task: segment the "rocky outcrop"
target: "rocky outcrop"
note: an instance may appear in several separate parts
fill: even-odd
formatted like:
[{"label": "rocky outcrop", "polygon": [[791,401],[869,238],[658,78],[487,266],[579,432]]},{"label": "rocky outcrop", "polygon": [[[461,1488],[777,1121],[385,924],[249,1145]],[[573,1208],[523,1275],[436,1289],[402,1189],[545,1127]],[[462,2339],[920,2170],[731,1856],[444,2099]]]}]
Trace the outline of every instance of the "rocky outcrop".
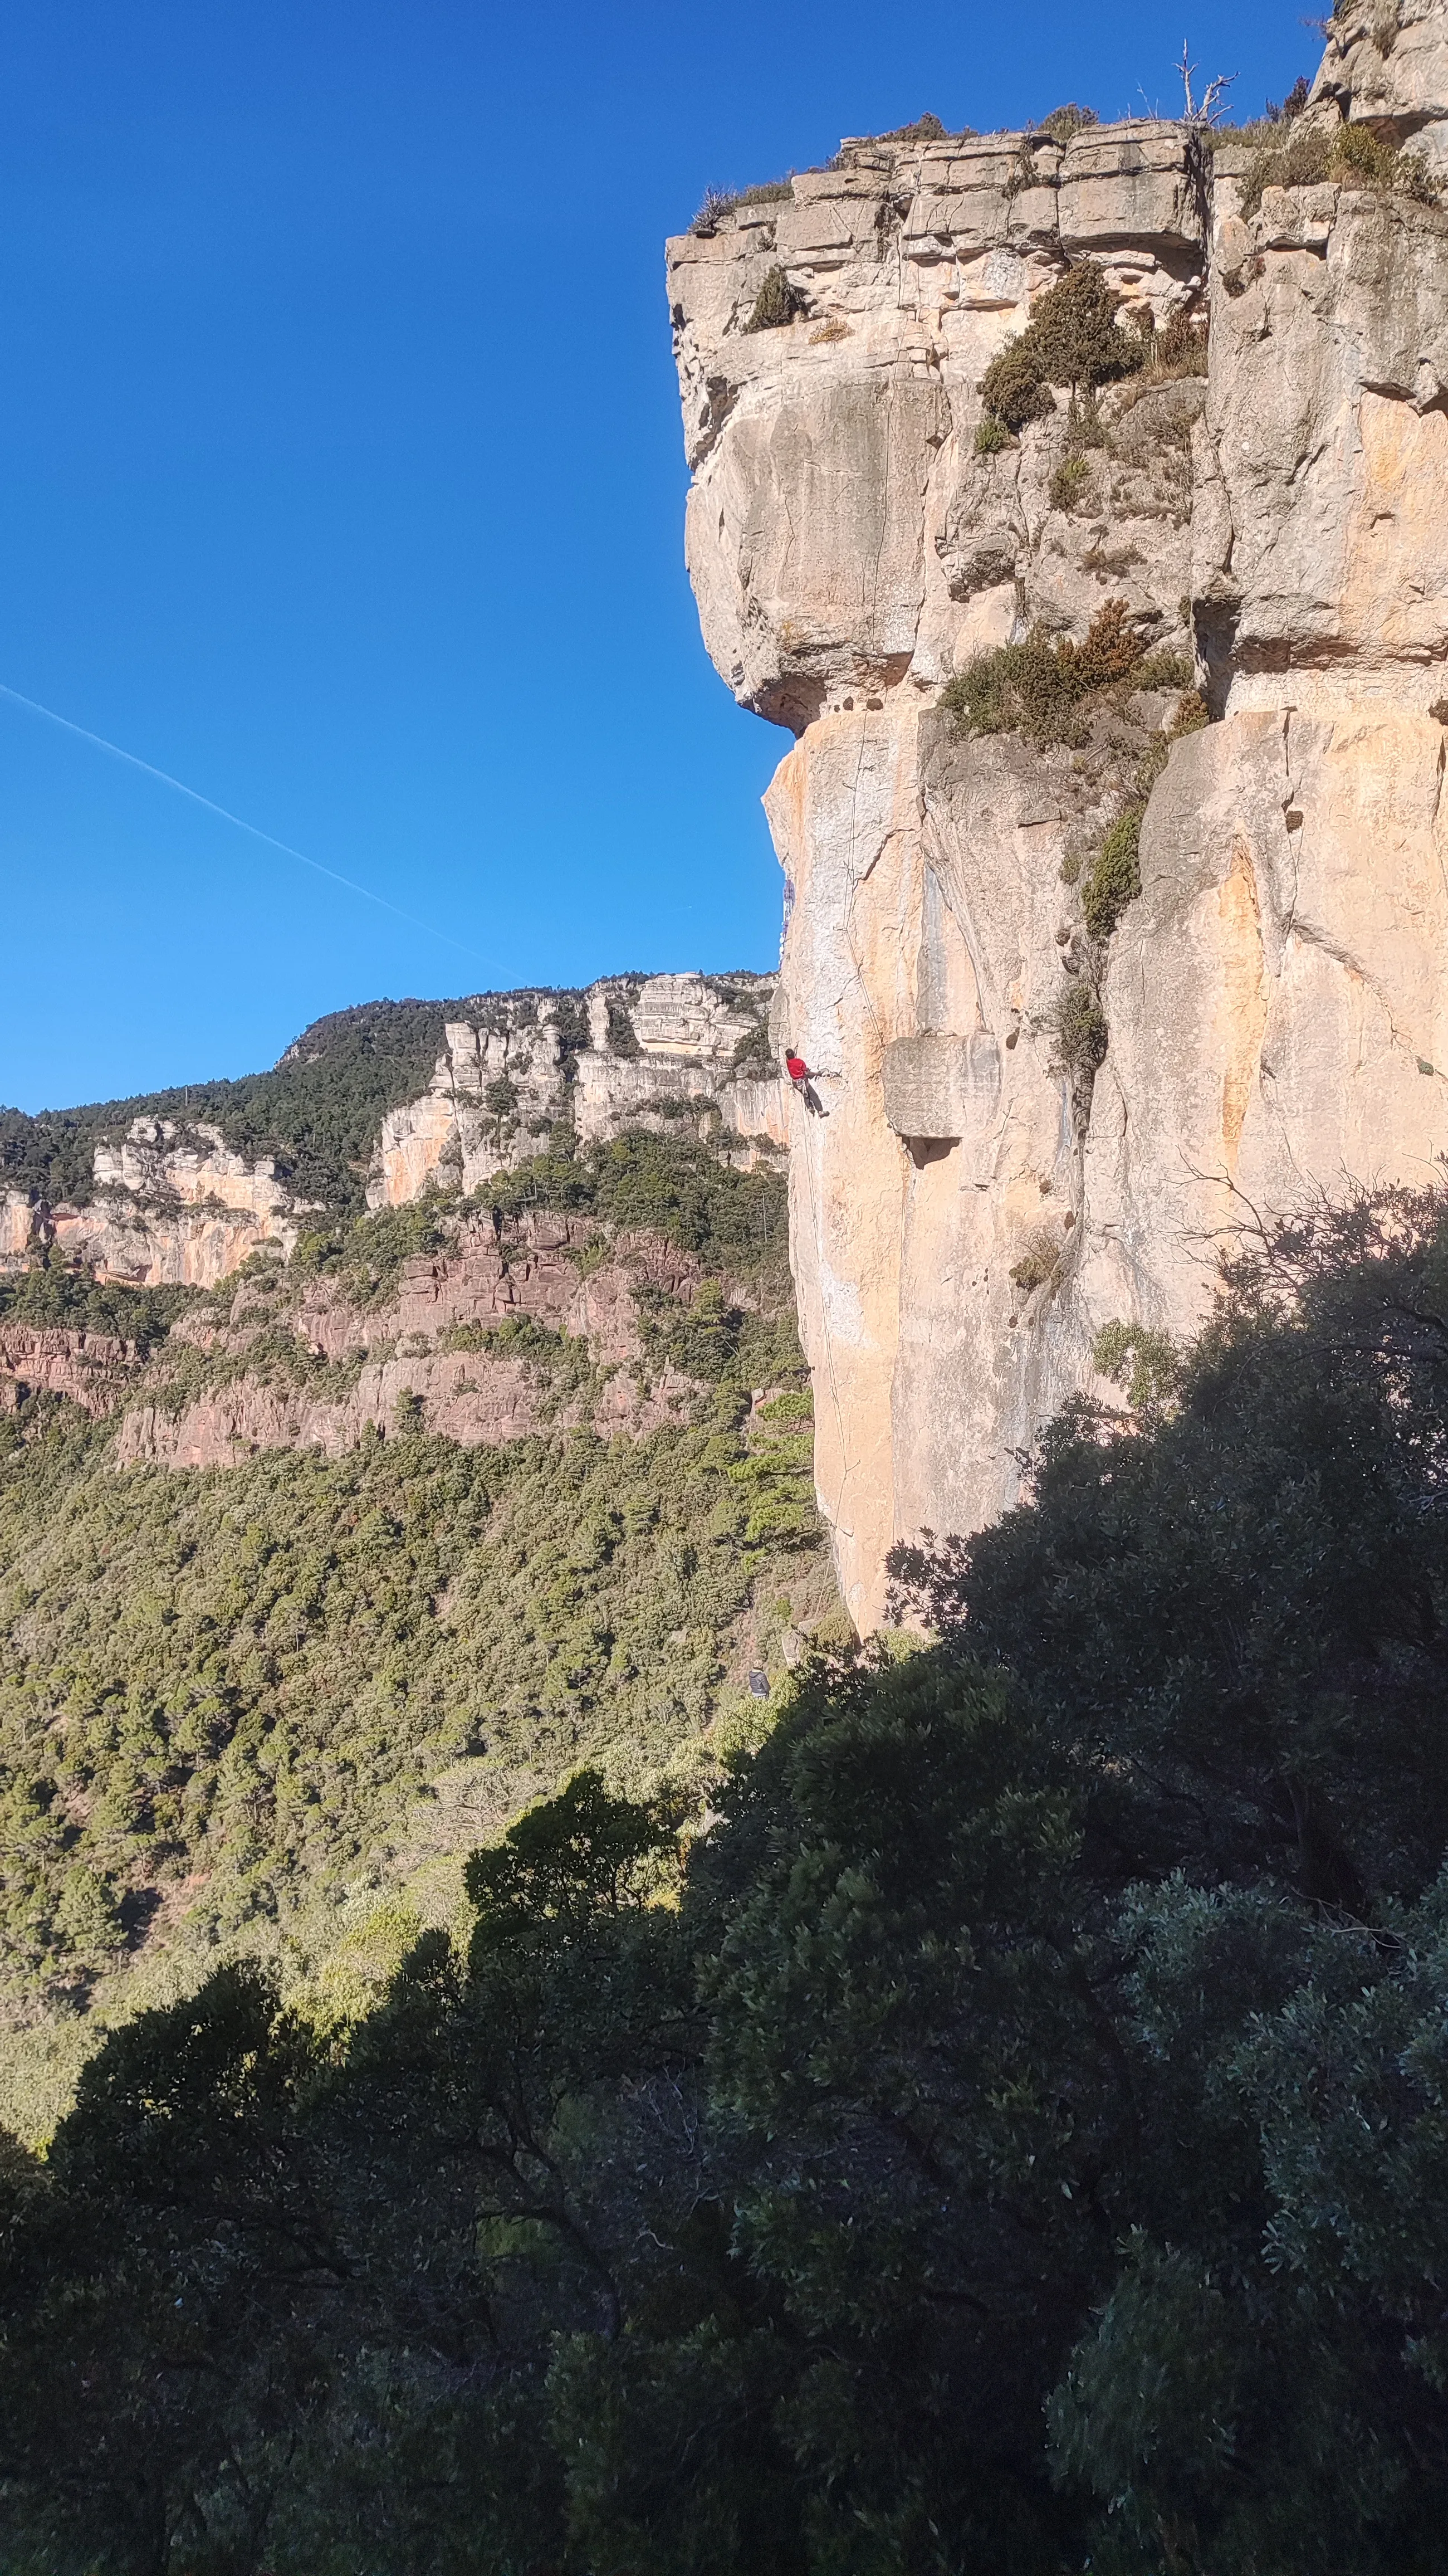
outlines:
[{"label": "rocky outcrop", "polygon": [[112,1412],[123,1399],[142,1362],[135,1344],[118,1336],[68,1328],[28,1324],[0,1318],[0,1412],[15,1412],[24,1396],[40,1392],[67,1397],[97,1418]]},{"label": "rocky outcrop", "polygon": [[[743,1167],[785,1147],[785,1111],[767,1023],[776,980],[772,975],[687,973],[606,978],[582,993],[517,992],[484,996],[446,1029],[428,1090],[382,1118],[365,1195],[371,1208],[405,1204],[429,1189],[464,1192],[569,1138],[593,1144],[635,1127],[699,1133]],[[0,1196],[0,1270],[23,1270],[47,1254],[111,1284],[213,1288],[268,1244],[290,1255],[302,1230],[328,1212],[286,1182],[274,1157],[239,1154],[212,1123],[139,1115],[123,1135],[93,1148],[93,1187],[79,1206],[12,1189]]]},{"label": "rocky outcrop", "polygon": [[1436,177],[1448,176],[1448,26],[1437,0],[1338,0],[1326,27],[1325,57],[1312,93],[1312,103],[1354,123],[1365,124],[1382,139],[1420,154]]},{"label": "rocky outcrop", "polygon": [[[1448,902],[1441,789],[1448,701],[1448,574],[1441,498],[1448,459],[1448,215],[1405,194],[1339,185],[1266,189],[1250,220],[1240,214],[1245,155],[1180,126],[1121,123],[1055,145],[1039,135],[843,147],[836,164],[669,244],[669,288],[692,469],[686,542],[706,643],[739,699],[797,734],[765,801],[789,888],[778,1021],[823,1073],[827,1120],[791,1101],[792,1243],[803,1337],[816,1376],[817,1482],[849,1608],[867,1626],[882,1613],[884,1557],[897,1537],[978,1526],[1015,1498],[1021,1452],[1068,1393],[1090,1383],[1095,1332],[1118,1316],[1186,1332],[1209,1299],[1216,1245],[1242,1214],[1389,1177],[1425,1178],[1448,1141]],[[1160,368],[1104,390],[1094,422],[1055,404],[1007,444],[978,434],[983,372],[1048,288],[1082,260],[1105,272],[1123,321],[1211,315],[1208,375]],[[941,704],[944,683],[990,649],[1040,629],[1081,639],[1109,601],[1144,648],[1192,657],[1211,723],[1174,740],[1175,693],[1118,688],[1072,745],[1041,749],[1020,732],[964,734]],[[1405,0],[1395,34],[1348,0],[1330,39],[1314,117],[1348,116],[1426,148],[1448,111],[1444,7]],[[1142,893],[1107,940],[1082,915],[1082,867],[1156,767],[1139,843]],[[1105,1014],[1105,1059],[1094,1066],[1066,1035],[1083,1010]],[[750,328],[771,269],[795,318]]]},{"label": "rocky outcrop", "polygon": [[429,1185],[470,1189],[544,1149],[560,1123],[586,1142],[604,1140],[629,1127],[677,1128],[682,1113],[703,1133],[737,1137],[745,1157],[784,1140],[783,1103],[768,1046],[767,1015],[776,980],[771,976],[682,974],[606,979],[579,996],[493,996],[487,1019],[451,1022],[426,1095],[386,1116],[368,1197],[371,1206],[407,1203]]},{"label": "rocky outcrop", "polygon": [[[698,1385],[667,1361],[648,1355],[640,1328],[640,1297],[688,1305],[703,1273],[697,1261],[652,1234],[621,1234],[601,1259],[593,1222],[534,1211],[499,1229],[487,1217],[460,1221],[446,1249],[405,1262],[394,1295],[362,1308],[324,1277],[297,1294],[282,1279],[242,1282],[225,1312],[183,1316],[149,1375],[146,1399],[127,1412],[116,1433],[116,1463],[200,1467],[234,1464],[260,1448],[317,1447],[338,1456],[370,1428],[387,1434],[403,1421],[468,1445],[495,1444],[585,1423],[600,1435],[637,1437],[686,1417]],[[518,1328],[531,1325],[560,1338],[556,1352]]]},{"label": "rocky outcrop", "polygon": [[65,1262],[90,1269],[101,1280],[135,1286],[187,1285],[212,1288],[268,1242],[290,1253],[308,1208],[279,1181],[272,1158],[250,1160],[228,1149],[218,1128],[201,1122],[184,1129],[171,1120],[137,1117],[119,1144],[98,1144],[94,1152],[94,1194],[83,1207],[37,1203],[9,1192],[0,1244],[4,1267],[23,1268],[42,1251],[54,1250]]}]

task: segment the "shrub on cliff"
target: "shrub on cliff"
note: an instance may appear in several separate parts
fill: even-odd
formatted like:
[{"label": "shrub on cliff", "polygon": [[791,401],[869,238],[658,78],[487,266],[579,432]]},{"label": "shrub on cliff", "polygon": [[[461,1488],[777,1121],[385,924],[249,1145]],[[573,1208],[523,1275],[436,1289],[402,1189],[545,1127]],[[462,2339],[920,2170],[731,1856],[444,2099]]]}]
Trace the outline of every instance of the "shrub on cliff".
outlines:
[{"label": "shrub on cliff", "polygon": [[804,301],[792,286],[782,268],[776,265],[767,272],[750,313],[742,327],[747,334],[785,327],[804,309]]},{"label": "shrub on cliff", "polygon": [[1025,331],[1005,347],[987,369],[979,387],[986,411],[1014,432],[1054,408],[1050,386],[1086,390],[1137,372],[1147,354],[1141,336],[1123,331],[1117,319],[1118,306],[1098,267],[1089,261],[1081,263],[1037,299]]},{"label": "shrub on cliff", "polygon": [[1084,455],[1069,455],[1054,471],[1049,488],[1052,508],[1069,514],[1083,501],[1090,489],[1091,477],[1089,465]]},{"label": "shrub on cliff", "polygon": [[781,202],[791,199],[793,194],[792,174],[773,181],[758,184],[739,190],[707,189],[690,228],[697,236],[711,237],[721,221],[741,205]]},{"label": "shrub on cliff", "polygon": [[1082,885],[1082,910],[1087,930],[1094,939],[1105,940],[1112,934],[1123,910],[1140,895],[1139,841],[1145,806],[1132,805],[1119,815],[1108,830]]},{"label": "shrub on cliff", "polygon": [[1095,994],[1084,982],[1077,980],[1065,985],[1048,1022],[1056,1068],[1070,1076],[1077,1089],[1089,1089],[1089,1083],[1105,1058],[1108,1044],[1108,1025]]},{"label": "shrub on cliff", "polygon": [[1403,194],[1423,203],[1437,204],[1439,195],[1421,155],[1392,148],[1365,126],[1345,123],[1335,130],[1300,130],[1294,125],[1279,141],[1277,133],[1255,157],[1242,183],[1241,212],[1248,219],[1259,211],[1264,190],[1269,187],[1293,188],[1332,180],[1346,187],[1368,188]]},{"label": "shrub on cliff", "polygon": [[1049,137],[1062,146],[1067,144],[1080,132],[1096,127],[1100,121],[1096,110],[1072,102],[1068,102],[1048,113],[1032,131]]},{"label": "shrub on cliff", "polygon": [[963,735],[1019,730],[1040,744],[1081,744],[1086,738],[1089,702],[1114,688],[1188,687],[1193,672],[1184,657],[1146,650],[1129,623],[1125,601],[1111,600],[1093,617],[1085,639],[1051,638],[1039,627],[1025,640],[976,657],[944,688],[940,703]]}]

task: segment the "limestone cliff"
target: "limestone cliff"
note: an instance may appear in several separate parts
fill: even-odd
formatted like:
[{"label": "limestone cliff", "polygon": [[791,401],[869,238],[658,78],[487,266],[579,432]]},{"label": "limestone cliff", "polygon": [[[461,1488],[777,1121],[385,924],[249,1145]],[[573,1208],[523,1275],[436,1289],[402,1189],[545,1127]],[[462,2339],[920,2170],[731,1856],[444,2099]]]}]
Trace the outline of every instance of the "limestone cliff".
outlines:
[{"label": "limestone cliff", "polygon": [[[740,974],[717,978],[688,973],[601,980],[581,996],[494,995],[487,1013],[450,1023],[428,1092],[385,1118],[367,1200],[371,1206],[406,1203],[431,1182],[469,1189],[537,1152],[562,1119],[584,1143],[607,1139],[630,1127],[677,1126],[681,1117],[744,1140],[786,1141],[779,1082],[769,1054],[766,1023],[774,978]],[[581,1002],[583,1029],[575,1033],[570,1024]]]},{"label": "limestone cliff", "polygon": [[[1067,1394],[1091,1382],[1094,1336],[1116,1317],[1184,1332],[1209,1299],[1216,1244],[1241,1216],[1361,1182],[1429,1175],[1448,1137],[1448,905],[1442,784],[1448,697],[1448,223],[1430,183],[1448,148],[1448,13],[1443,0],[1341,0],[1303,130],[1328,178],[1264,186],[1293,169],[1185,126],[1141,121],[1075,132],[846,143],[832,167],[708,216],[669,247],[669,287],[691,469],[686,548],[708,650],[740,701],[796,733],[765,801],[789,890],[776,1028],[822,1069],[827,1118],[791,1103],[792,1244],[803,1336],[817,1381],[817,1481],[849,1607],[863,1625],[879,1617],[888,1547],[922,1528],[969,1530],[1014,1499],[1021,1451]],[[1050,289],[1084,262],[1102,272],[1124,334],[1154,324],[1153,362],[1079,406],[1059,386],[1011,436],[983,420],[982,375]],[[971,727],[947,684],[1028,634],[1085,641],[1107,607],[1137,649],[1136,685],[1105,691],[1069,743]],[[1082,901],[1094,854],[1155,770],[1139,838],[1140,895],[1105,929]],[[1396,186],[1387,151],[1405,143],[1423,156]],[[1369,138],[1353,163],[1335,138],[1354,125]],[[1184,717],[1174,665],[1201,693]],[[1062,1034],[1086,1026],[1089,1061]]]},{"label": "limestone cliff", "polygon": [[24,1268],[45,1252],[124,1284],[213,1286],[267,1242],[292,1250],[307,1206],[278,1180],[273,1158],[249,1159],[228,1149],[218,1128],[202,1121],[182,1129],[174,1120],[136,1117],[117,1140],[96,1144],[93,1155],[93,1194],[80,1206],[14,1191],[6,1193],[0,1230],[0,1268]]},{"label": "limestone cliff", "polygon": [[[426,1091],[383,1115],[360,1162],[369,1206],[404,1205],[428,1189],[467,1191],[568,1135],[588,1144],[637,1127],[707,1134],[744,1165],[785,1143],[784,1109],[766,1034],[772,975],[687,973],[605,978],[581,993],[516,992],[478,996],[443,1026],[444,1043]],[[61,1113],[62,1125],[84,1117],[95,1131],[84,1192],[37,1185],[0,1191],[0,1272],[24,1270],[45,1256],[125,1286],[217,1286],[264,1246],[277,1245],[289,1257],[302,1231],[327,1215],[327,1203],[298,1182],[277,1154],[238,1151],[212,1120],[144,1113],[107,1130],[102,1112]],[[322,1049],[299,1040],[276,1069],[318,1060]]]}]

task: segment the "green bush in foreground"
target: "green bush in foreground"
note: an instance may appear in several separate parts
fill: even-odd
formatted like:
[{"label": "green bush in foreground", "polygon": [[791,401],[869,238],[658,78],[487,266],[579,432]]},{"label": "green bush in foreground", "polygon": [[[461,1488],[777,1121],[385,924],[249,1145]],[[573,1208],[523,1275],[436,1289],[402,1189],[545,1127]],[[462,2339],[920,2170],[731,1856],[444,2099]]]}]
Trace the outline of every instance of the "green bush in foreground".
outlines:
[{"label": "green bush in foreground", "polygon": [[321,2036],[246,1966],[110,2038],[45,2160],[0,2156],[0,2553],[50,2576],[535,2576],[1002,2576],[1402,2576],[1448,2568],[1448,2425],[1443,2412],[1448,1950],[1448,1565],[1442,1504],[1448,1437],[1448,1223],[1441,1198],[1398,1194],[1283,1230],[1238,1265],[1216,1322],[1129,1418],[1076,1406],[1036,1461],[1034,1499],[973,1540],[898,1553],[896,1575],[943,1642],[812,1670],[757,1753],[737,1754],[705,1820],[682,1798],[626,1798],[588,1769],[473,1863],[464,1935],[419,1937],[375,2010]]}]

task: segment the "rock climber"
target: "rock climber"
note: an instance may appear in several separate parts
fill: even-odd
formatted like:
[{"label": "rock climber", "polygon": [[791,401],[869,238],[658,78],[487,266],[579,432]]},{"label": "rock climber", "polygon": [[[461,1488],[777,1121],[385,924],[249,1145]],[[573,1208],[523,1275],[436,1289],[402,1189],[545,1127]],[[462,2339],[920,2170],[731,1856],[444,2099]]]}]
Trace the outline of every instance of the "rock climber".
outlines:
[{"label": "rock climber", "polygon": [[813,1115],[828,1116],[816,1091],[814,1078],[805,1060],[790,1047],[786,1047],[784,1054],[785,1069],[796,1091],[802,1099],[807,1110]]}]

